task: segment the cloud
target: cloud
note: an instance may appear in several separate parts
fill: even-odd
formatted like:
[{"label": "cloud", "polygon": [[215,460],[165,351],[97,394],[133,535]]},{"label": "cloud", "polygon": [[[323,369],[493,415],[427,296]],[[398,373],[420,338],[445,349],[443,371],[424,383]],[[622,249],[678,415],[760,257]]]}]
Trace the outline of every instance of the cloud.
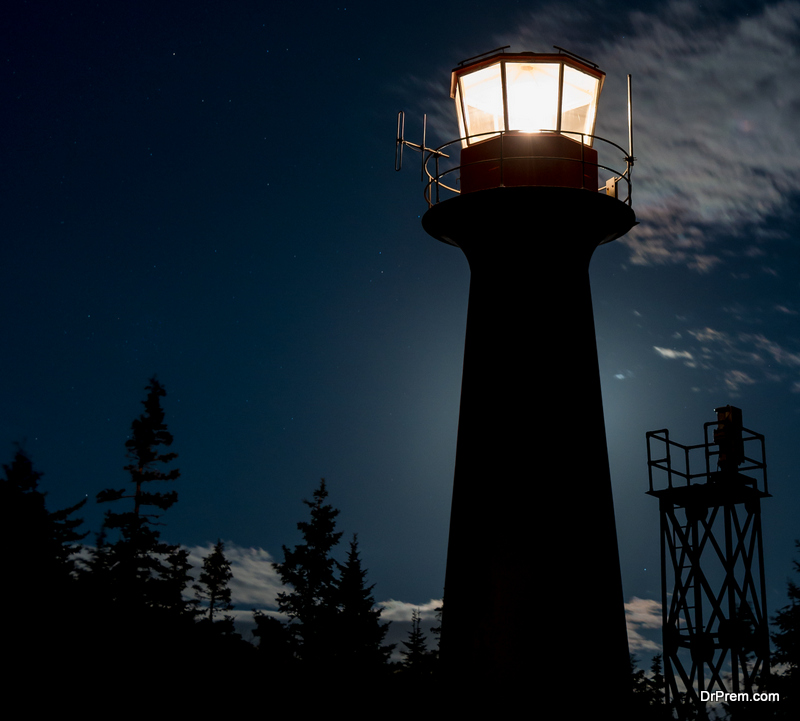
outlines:
[{"label": "cloud", "polygon": [[[280,578],[272,566],[273,556],[263,549],[242,547],[226,540],[224,553],[230,563],[233,578],[230,584],[233,604],[239,609],[277,609],[277,594],[284,589]],[[202,567],[203,558],[211,553],[214,545],[210,543],[206,546],[187,547],[190,553],[190,562],[193,566],[193,575],[197,577]]]},{"label": "cloud", "polygon": [[646,651],[660,652],[661,646],[655,642],[645,637],[639,632],[644,629],[661,629],[662,623],[662,612],[661,603],[652,599],[642,599],[634,596],[631,601],[625,604],[625,611],[630,653]]},{"label": "cloud", "polygon": [[687,331],[688,335],[699,345],[690,345],[680,350],[653,346],[657,353],[664,359],[684,359],[684,365],[718,372],[727,391],[737,393],[742,387],[762,382],[790,382],[793,393],[798,386],[797,374],[800,367],[800,351],[790,350],[762,334],[737,333],[736,335],[708,327]]},{"label": "cloud", "polygon": [[795,120],[800,101],[800,57],[795,51],[800,34],[800,2],[786,2],[765,6],[760,13],[727,21],[682,2],[672,2],[658,14],[631,13],[633,32],[627,40],[606,46],[606,58],[597,58],[607,73],[633,72],[638,164],[635,169],[635,206],[642,225],[626,239],[634,263],[679,262],[705,273],[721,262],[721,251],[713,238],[720,234],[748,238],[737,250],[744,255],[750,245],[749,228],[785,211],[791,195],[800,191],[800,151]]},{"label": "cloud", "polygon": [[[230,586],[232,593],[232,601],[239,611],[249,613],[249,609],[258,608],[271,615],[282,617],[278,612],[277,594],[285,589],[277,573],[272,566],[274,560],[269,552],[261,548],[243,547],[226,540],[224,553],[230,563],[233,576]],[[382,609],[382,621],[410,622],[413,610],[419,611],[422,620],[435,620],[436,609],[442,605],[442,599],[432,599],[422,605],[392,599],[375,604]],[[190,562],[193,566],[192,575],[197,578],[202,567],[203,558],[213,552],[213,544],[209,543],[205,546],[186,547],[190,554]]]},{"label": "cloud", "polygon": [[[654,346],[654,350],[663,358],[673,359],[682,358],[692,362],[695,359],[690,351],[677,351],[677,350]],[[687,362],[686,365],[692,366],[694,364]]]},{"label": "cloud", "polygon": [[[255,626],[252,613],[253,608],[282,620],[286,620],[285,616],[277,610],[277,594],[284,589],[279,577],[272,567],[273,556],[263,549],[242,547],[228,541],[224,541],[224,553],[231,566],[233,577],[229,584],[232,602],[235,608],[227,614],[233,616],[237,629],[245,639],[250,639],[250,635]],[[204,546],[187,546],[183,547],[189,552],[190,574],[194,579],[198,578],[202,569],[203,559],[213,551],[214,544],[209,543]],[[88,545],[83,545],[78,553],[72,555],[80,562],[86,563],[93,548]],[[184,591],[184,596],[188,599],[195,599],[192,580]]]},{"label": "cloud", "polygon": [[411,621],[413,611],[415,610],[419,612],[421,620],[435,620],[436,611],[442,604],[442,599],[432,599],[426,603],[422,604],[413,604],[393,599],[377,603],[376,605],[384,610],[381,616],[382,621]]},{"label": "cloud", "polygon": [[743,341],[752,343],[757,349],[765,351],[774,361],[780,365],[788,367],[800,367],[800,353],[793,353],[788,351],[776,343],[769,340],[764,336],[760,334],[756,335],[742,334],[740,337]]},{"label": "cloud", "polygon": [[[712,0],[701,7],[694,3],[673,0],[653,12],[634,11],[610,19],[603,4],[583,2],[545,6],[523,21],[515,36],[497,44],[511,43],[513,50],[547,51],[554,41],[598,63],[607,74],[596,133],[624,145],[627,134],[625,77],[632,73],[636,165],[633,171],[633,205],[641,224],[620,240],[629,247],[631,264],[682,264],[703,274],[719,267],[727,256],[759,254],[758,244],[769,241],[771,233],[761,227],[767,219],[787,213],[792,196],[800,193],[800,136],[795,129],[800,102],[800,55],[795,51],[800,40],[800,3],[796,0],[763,5],[760,11],[731,18],[725,3]],[[601,161],[617,168],[616,158],[603,159],[601,145]],[[597,26],[606,29],[598,41]]]},{"label": "cloud", "polygon": [[728,390],[733,393],[737,393],[742,385],[751,385],[756,382],[747,374],[741,371],[735,370],[726,371],[724,375],[725,385]]},{"label": "cloud", "polygon": [[730,342],[726,333],[706,327],[706,328],[695,330],[690,330],[689,334],[701,343],[714,342],[719,342],[723,343],[727,346],[730,346]]}]

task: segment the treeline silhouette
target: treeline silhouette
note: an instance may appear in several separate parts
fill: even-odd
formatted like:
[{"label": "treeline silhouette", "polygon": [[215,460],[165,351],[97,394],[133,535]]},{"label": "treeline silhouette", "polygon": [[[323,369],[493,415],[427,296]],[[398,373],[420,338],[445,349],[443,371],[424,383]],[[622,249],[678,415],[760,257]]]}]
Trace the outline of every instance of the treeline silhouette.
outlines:
[{"label": "treeline silhouette", "polygon": [[[353,534],[344,564],[335,560],[332,552],[344,534],[336,529],[337,510],[329,502],[324,478],[306,504],[310,516],[297,524],[304,540],[293,548],[282,546],[284,561],[272,564],[285,587],[278,595],[278,615],[253,610],[253,639],[244,639],[235,629],[230,584],[233,573],[220,540],[193,575],[187,549],[161,539],[162,515],[179,500],[176,490],[164,490],[181,475],[172,465],[176,458],[161,402],[167,391],[154,376],[145,388],[144,413],[134,420],[126,446],[130,483],[122,489],[108,488],[97,493],[96,501],[108,506],[94,545],[81,545],[88,535],[77,515],[87,499],[63,510],[49,511],[31,458],[19,446],[0,483],[5,558],[3,599],[4,655],[13,665],[12,685],[15,689],[72,688],[77,674],[90,675],[95,695],[130,695],[132,702],[151,692],[155,674],[175,692],[180,679],[224,672],[243,683],[268,680],[279,689],[320,689],[332,683],[413,689],[431,697],[442,677],[439,665],[437,626],[430,647],[416,610],[398,661],[391,661],[395,644],[384,643],[390,623],[383,623]],[[790,605],[778,612],[774,637],[781,669],[769,686],[781,692],[782,704],[726,707],[720,718],[790,718],[780,713],[796,709],[800,636],[800,590],[789,582]],[[696,718],[696,711],[679,700],[666,707],[661,656],[654,657],[649,674],[638,669],[632,655],[630,673],[636,719]],[[211,704],[225,694],[225,686],[208,685],[202,702]]]},{"label": "treeline silhouette", "polygon": [[125,488],[108,488],[97,493],[96,502],[109,506],[94,544],[81,545],[90,533],[81,530],[82,521],[77,515],[87,499],[61,511],[48,511],[32,459],[19,447],[0,484],[0,500],[5,518],[5,547],[14,549],[6,578],[14,578],[15,597],[5,590],[6,656],[38,678],[63,678],[66,662],[72,668],[87,668],[110,684],[121,679],[134,683],[148,674],[154,659],[173,675],[199,668],[225,667],[230,672],[265,675],[288,683],[295,679],[356,677],[364,681],[401,675],[412,679],[436,672],[437,649],[429,649],[416,617],[399,662],[389,659],[396,645],[384,643],[390,623],[382,623],[359,553],[357,534],[351,538],[345,563],[336,562],[332,553],[344,534],[336,530],[337,509],[327,502],[328,492],[323,478],[307,504],[311,517],[297,524],[304,540],[294,548],[283,547],[284,562],[273,564],[285,587],[278,597],[279,618],[259,610],[253,611],[253,638],[245,641],[234,626],[230,566],[221,540],[193,574],[188,550],[161,538],[162,516],[179,500],[176,490],[166,490],[179,476],[161,401],[167,392],[154,376],[146,387],[143,413],[133,421],[126,446],[130,482]]}]

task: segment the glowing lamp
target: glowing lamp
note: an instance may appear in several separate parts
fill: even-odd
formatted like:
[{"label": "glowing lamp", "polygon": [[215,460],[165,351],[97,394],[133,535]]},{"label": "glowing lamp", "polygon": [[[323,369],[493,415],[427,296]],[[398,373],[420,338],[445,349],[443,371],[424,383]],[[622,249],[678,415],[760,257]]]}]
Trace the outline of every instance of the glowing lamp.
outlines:
[{"label": "glowing lamp", "polygon": [[597,191],[597,152],[592,148],[598,102],[605,74],[592,64],[573,55],[558,54],[519,53],[515,54],[497,54],[471,62],[467,60],[452,72],[451,96],[455,101],[462,143],[461,192],[472,192],[492,187],[530,185],[582,188]]}]

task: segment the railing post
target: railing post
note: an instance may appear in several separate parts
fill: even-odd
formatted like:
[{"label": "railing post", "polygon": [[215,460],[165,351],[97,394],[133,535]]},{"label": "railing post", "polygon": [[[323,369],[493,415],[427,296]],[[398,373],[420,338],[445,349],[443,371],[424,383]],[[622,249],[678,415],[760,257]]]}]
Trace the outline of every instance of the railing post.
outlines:
[{"label": "railing post", "polygon": [[669,431],[665,428],[665,435],[666,453],[668,473],[668,486],[670,489],[673,487],[672,482],[672,475],[671,456],[669,436]]},{"label": "railing post", "polygon": [[585,186],[585,179],[586,175],[585,168],[585,135],[582,131],[581,136],[581,175],[582,189],[586,189]]},{"label": "railing post", "polygon": [[632,206],[632,175],[631,171],[632,167],[632,164],[629,158],[626,158],[627,170],[627,175],[626,179],[628,183],[628,197],[627,201],[629,206]]},{"label": "railing post", "polygon": [[684,449],[685,460],[685,464],[687,479],[687,485],[691,485],[691,475],[690,466],[689,451],[688,447]]},{"label": "railing post", "polygon": [[500,154],[500,187],[504,187],[504,132],[501,131],[500,135],[501,139]]}]

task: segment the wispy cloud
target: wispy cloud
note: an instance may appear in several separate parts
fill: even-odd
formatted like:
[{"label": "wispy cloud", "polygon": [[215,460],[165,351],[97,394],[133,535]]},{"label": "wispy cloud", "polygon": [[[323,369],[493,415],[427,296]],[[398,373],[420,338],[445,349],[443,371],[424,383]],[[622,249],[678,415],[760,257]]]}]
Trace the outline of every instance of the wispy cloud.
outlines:
[{"label": "wispy cloud", "polygon": [[735,393],[743,387],[761,382],[790,382],[793,391],[800,382],[796,379],[800,371],[800,352],[791,350],[761,334],[740,333],[734,334],[706,327],[687,331],[687,335],[695,341],[687,340],[683,348],[665,348],[654,346],[654,350],[663,358],[671,360],[682,359],[686,366],[717,371],[727,391]]},{"label": "wispy cloud", "polygon": [[[233,578],[230,584],[233,604],[239,609],[277,609],[277,595],[283,588],[280,578],[272,566],[273,556],[263,549],[242,547],[226,540],[224,553],[230,563]],[[214,547],[210,543],[206,546],[189,547],[190,561],[194,568],[194,576],[199,575],[204,557],[210,554]]]},{"label": "wispy cloud", "polygon": [[683,359],[686,361],[686,365],[694,366],[694,357],[690,351],[678,351],[678,350],[654,346],[654,349],[661,357],[671,359]]},{"label": "wispy cloud", "polygon": [[[682,0],[673,0],[653,12],[634,11],[617,19],[618,32],[610,31],[599,45],[594,27],[610,22],[603,6],[581,2],[538,8],[511,39],[513,49],[547,50],[554,41],[592,59],[608,74],[597,134],[619,141],[626,137],[624,81],[627,72],[633,74],[635,131],[634,207],[641,224],[620,241],[628,245],[632,264],[683,264],[699,272],[709,272],[723,263],[726,256],[758,254],[758,245],[771,236],[762,224],[768,217],[784,213],[791,195],[800,191],[800,137],[796,131],[797,110],[800,105],[800,55],[795,51],[800,40],[800,3],[795,0],[764,5],[760,12],[730,18],[724,4],[711,1],[702,6]],[[719,241],[721,235],[727,240],[723,249]]]},{"label": "wispy cloud", "polygon": [[738,252],[744,254],[750,245],[750,235],[740,235],[774,214],[784,212],[791,194],[800,190],[800,145],[794,126],[800,95],[800,58],[795,51],[800,33],[800,2],[786,2],[765,6],[760,13],[725,21],[687,2],[672,2],[656,15],[632,14],[633,33],[624,41],[607,46],[606,71],[633,72],[636,85],[637,154],[642,160],[636,168],[636,210],[643,224],[622,241],[630,246],[634,263],[679,262],[704,272],[721,262],[722,251],[713,239],[721,234],[743,238]]},{"label": "wispy cloud", "polygon": [[629,647],[632,653],[645,651],[650,652],[660,652],[661,648],[659,644],[643,636],[641,631],[645,629],[660,629],[662,624],[662,614],[661,603],[652,599],[643,599],[633,596],[631,601],[625,604],[625,610]]},{"label": "wispy cloud", "polygon": [[724,375],[725,385],[728,391],[732,393],[737,393],[743,385],[753,385],[756,381],[745,372],[736,370],[729,371],[726,371]]},{"label": "wispy cloud", "polygon": [[771,341],[761,334],[754,335],[744,334],[739,337],[744,341],[752,343],[758,350],[763,351],[779,365],[791,368],[795,368],[800,367],[800,353],[793,353],[788,351],[775,342]]},{"label": "wispy cloud", "polygon": [[[272,565],[274,559],[269,552],[261,548],[243,547],[226,540],[224,553],[230,563],[233,576],[230,586],[232,593],[232,601],[240,613],[249,613],[249,609],[258,608],[272,615],[281,616],[277,612],[277,594],[285,589]],[[382,621],[411,622],[412,611],[417,610],[423,620],[434,620],[437,608],[442,604],[442,599],[432,599],[420,605],[393,599],[389,599],[376,604],[382,611]],[[194,577],[199,575],[203,559],[213,551],[213,544],[209,543],[205,546],[188,547]]]},{"label": "wispy cloud", "polygon": [[392,599],[378,603],[377,606],[383,609],[381,617],[383,621],[411,621],[413,611],[418,611],[422,620],[431,620],[435,618],[436,611],[442,604],[442,599],[432,599],[426,603],[422,604],[413,604]]}]

